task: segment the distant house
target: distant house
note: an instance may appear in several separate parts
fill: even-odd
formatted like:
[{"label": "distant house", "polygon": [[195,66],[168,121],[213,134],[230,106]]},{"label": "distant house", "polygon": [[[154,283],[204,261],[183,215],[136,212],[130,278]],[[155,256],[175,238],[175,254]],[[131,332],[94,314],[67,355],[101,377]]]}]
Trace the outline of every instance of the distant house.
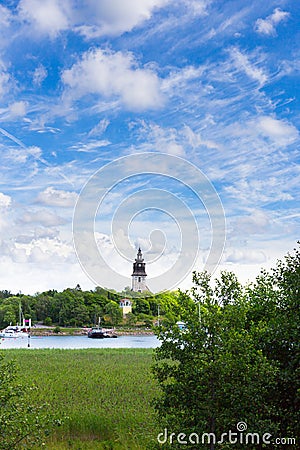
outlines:
[{"label": "distant house", "polygon": [[129,299],[125,298],[124,298],[120,300],[119,305],[122,310],[123,317],[125,317],[127,314],[132,312],[132,303]]}]

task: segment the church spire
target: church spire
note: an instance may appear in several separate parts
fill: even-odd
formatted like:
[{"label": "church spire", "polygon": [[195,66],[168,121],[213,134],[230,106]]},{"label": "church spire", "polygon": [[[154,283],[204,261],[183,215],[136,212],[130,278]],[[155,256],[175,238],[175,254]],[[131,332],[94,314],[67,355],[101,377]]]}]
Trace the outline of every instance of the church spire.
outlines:
[{"label": "church spire", "polygon": [[139,247],[135,261],[133,264],[132,283],[132,290],[136,292],[141,292],[146,291],[148,290],[146,284],[146,276],[147,276],[145,268],[146,264],[144,261],[141,249]]}]

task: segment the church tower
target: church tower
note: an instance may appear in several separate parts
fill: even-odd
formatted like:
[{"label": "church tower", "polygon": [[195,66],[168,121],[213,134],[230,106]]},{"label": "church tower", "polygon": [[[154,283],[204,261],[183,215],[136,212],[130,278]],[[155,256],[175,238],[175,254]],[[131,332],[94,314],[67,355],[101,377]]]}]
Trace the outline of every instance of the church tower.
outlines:
[{"label": "church tower", "polygon": [[147,275],[145,269],[146,264],[143,259],[141,250],[139,247],[138,251],[137,256],[134,263],[133,262],[132,284],[132,291],[139,292],[148,291],[148,289],[146,285],[146,277]]}]

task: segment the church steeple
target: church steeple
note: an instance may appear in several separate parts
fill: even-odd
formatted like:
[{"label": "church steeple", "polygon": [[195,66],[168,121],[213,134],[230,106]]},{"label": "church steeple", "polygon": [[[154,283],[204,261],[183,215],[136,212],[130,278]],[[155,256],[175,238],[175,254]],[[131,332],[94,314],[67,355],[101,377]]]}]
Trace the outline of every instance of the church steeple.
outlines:
[{"label": "church steeple", "polygon": [[146,285],[146,276],[147,276],[145,268],[146,264],[144,261],[140,247],[139,247],[135,261],[133,264],[132,283],[132,290],[136,292],[140,292],[147,291],[148,289]]}]

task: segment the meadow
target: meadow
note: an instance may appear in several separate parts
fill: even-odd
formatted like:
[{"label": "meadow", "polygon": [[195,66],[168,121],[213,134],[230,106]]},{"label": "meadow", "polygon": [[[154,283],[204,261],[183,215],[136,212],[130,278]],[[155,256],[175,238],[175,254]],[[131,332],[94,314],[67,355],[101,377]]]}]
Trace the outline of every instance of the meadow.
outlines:
[{"label": "meadow", "polygon": [[46,401],[50,409],[58,418],[66,416],[62,426],[57,429],[46,441],[45,449],[53,450],[74,449],[78,450],[99,449],[107,450],[112,449],[144,450],[150,442],[155,440],[158,432],[151,400],[159,392],[151,373],[153,349],[93,349],[71,350],[50,349],[44,350],[9,350],[5,351],[6,358],[15,360],[20,371],[23,383],[36,385],[38,389],[31,394],[30,403],[35,404],[41,404]]}]

